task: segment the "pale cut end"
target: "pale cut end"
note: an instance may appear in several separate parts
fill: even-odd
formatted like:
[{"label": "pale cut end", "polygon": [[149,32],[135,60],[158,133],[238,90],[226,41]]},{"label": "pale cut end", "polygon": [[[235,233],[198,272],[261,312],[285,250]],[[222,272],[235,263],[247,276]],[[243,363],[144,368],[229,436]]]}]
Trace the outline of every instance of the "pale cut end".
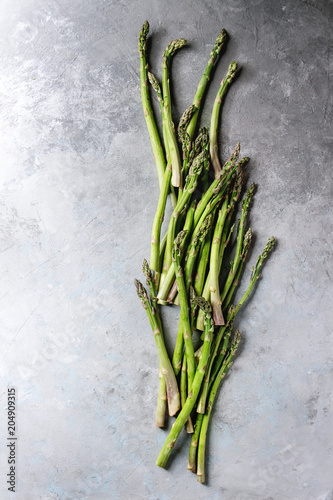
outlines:
[{"label": "pale cut end", "polygon": [[168,401],[169,415],[172,416],[176,414],[179,411],[180,407],[180,399],[179,392],[177,392],[176,396],[170,397],[168,397]]},{"label": "pale cut end", "polygon": [[219,306],[213,308],[213,316],[214,324],[218,326],[222,326],[225,325],[225,321],[223,316],[222,309],[220,305],[217,305]]},{"label": "pale cut end", "polygon": [[185,429],[188,434],[192,434],[194,433],[194,429],[191,417],[189,417],[186,423],[185,428]]}]

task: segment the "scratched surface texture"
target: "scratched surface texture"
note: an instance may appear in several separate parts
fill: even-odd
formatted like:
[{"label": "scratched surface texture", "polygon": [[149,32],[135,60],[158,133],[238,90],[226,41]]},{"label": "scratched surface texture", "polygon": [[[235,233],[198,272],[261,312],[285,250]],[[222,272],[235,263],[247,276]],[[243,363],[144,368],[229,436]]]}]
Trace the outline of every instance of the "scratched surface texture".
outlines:
[{"label": "scratched surface texture", "polygon": [[[1,0],[0,9],[1,194],[0,199],[0,330],[1,340],[0,497],[24,500],[140,500],[175,500],[197,498],[231,500],[333,500],[332,343],[332,121],[332,2],[321,0],[279,0],[171,1]],[[148,323],[134,290],[133,277],[141,278],[142,259],[149,256],[150,231],[158,197],[158,183],[140,101],[137,43],[138,30],[147,17],[151,25],[150,63],[154,72],[161,77],[161,55],[169,40],[184,36],[190,43],[175,57],[171,72],[175,122],[190,103],[217,33],[225,26],[231,38],[218,64],[205,102],[202,123],[208,125],[213,100],[230,61],[236,58],[242,70],[224,102],[220,154],[224,161],[237,141],[252,159],[247,171],[248,179],[259,184],[249,221],[256,237],[249,264],[253,264],[268,237],[274,234],[278,242],[254,295],[236,321],[244,337],[239,355],[219,394],[210,427],[207,462],[207,486],[200,485],[187,469],[188,438],[183,433],[166,470],[157,468],[154,462],[168,432],[153,427],[158,381],[156,350]],[[7,491],[6,387],[15,386],[19,398],[17,414],[18,456],[16,495]],[[164,312],[171,344],[176,331],[178,309]],[[242,289],[249,278],[249,269],[245,272]]]}]

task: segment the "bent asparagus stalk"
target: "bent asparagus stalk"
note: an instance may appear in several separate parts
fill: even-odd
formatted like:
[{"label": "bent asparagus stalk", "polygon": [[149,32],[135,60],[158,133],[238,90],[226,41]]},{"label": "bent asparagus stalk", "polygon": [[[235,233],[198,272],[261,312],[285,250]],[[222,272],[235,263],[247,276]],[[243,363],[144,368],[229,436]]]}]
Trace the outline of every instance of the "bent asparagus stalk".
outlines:
[{"label": "bent asparagus stalk", "polygon": [[149,25],[148,21],[145,21],[139,34],[139,38],[138,45],[140,57],[140,81],[141,97],[145,119],[152,147],[159,181],[160,188],[162,185],[164,172],[166,167],[166,162],[163,149],[157,127],[150,99],[148,87],[148,68],[146,52],[147,38],[149,31]]},{"label": "bent asparagus stalk", "polygon": [[219,90],[215,99],[211,117],[211,121],[209,134],[210,140],[210,155],[215,175],[216,177],[222,169],[219,159],[218,154],[218,129],[220,109],[223,99],[236,73],[237,69],[237,63],[233,60],[229,66],[228,72],[224,80],[222,80]]}]

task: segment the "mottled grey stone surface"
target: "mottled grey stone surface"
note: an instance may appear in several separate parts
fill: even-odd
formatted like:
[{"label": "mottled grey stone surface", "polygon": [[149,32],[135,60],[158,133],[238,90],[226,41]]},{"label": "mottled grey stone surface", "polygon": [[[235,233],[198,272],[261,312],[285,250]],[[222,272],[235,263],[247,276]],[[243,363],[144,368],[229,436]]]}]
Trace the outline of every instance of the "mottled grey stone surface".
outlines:
[{"label": "mottled grey stone surface", "polygon": [[[0,96],[1,102],[0,321],[1,323],[0,499],[38,500],[137,499],[159,500],[200,498],[230,500],[329,500],[333,499],[332,418],[332,142],[332,1],[297,0],[155,1],[4,0],[0,1],[1,47]],[[244,336],[243,347],[218,397],[210,428],[207,464],[208,486],[201,486],[186,468],[188,443],[182,435],[167,471],[154,466],[167,432],[154,428],[158,364],[153,339],[144,313],[135,294],[132,278],[141,276],[142,259],[149,256],[150,231],[158,195],[158,183],[140,101],[137,34],[146,17],[151,22],[151,66],[159,77],[162,51],[170,40],[182,36],[188,39],[188,47],[176,55],[172,69],[175,121],[190,103],[217,33],[224,26],[231,35],[226,51],[218,65],[206,99],[201,123],[208,124],[214,96],[230,61],[235,58],[242,68],[224,103],[220,150],[224,160],[239,139],[244,153],[252,157],[247,176],[259,185],[249,220],[256,236],[250,264],[272,233],[279,243],[263,272],[263,278],[237,322]],[[6,387],[15,385],[18,395],[18,471],[17,494],[7,492]],[[166,320],[174,335],[178,311],[167,310]]]}]

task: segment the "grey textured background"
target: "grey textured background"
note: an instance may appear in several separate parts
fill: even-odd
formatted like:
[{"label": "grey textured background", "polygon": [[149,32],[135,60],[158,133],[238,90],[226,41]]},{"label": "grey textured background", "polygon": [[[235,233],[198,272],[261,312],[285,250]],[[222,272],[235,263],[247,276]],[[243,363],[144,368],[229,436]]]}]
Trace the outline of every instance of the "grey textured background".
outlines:
[{"label": "grey textured background", "polygon": [[[333,500],[332,418],[332,180],[331,176],[332,58],[332,2],[321,0],[223,0],[152,1],[0,0],[1,47],[0,96],[1,102],[0,320],[1,326],[0,497],[24,500],[142,499],[157,500],[200,498],[230,500]],[[220,150],[224,160],[239,139],[244,153],[252,157],[247,176],[259,185],[249,220],[256,236],[251,265],[271,234],[278,239],[278,247],[269,260],[255,294],[237,320],[244,337],[243,348],[218,397],[210,430],[207,466],[208,486],[201,486],[186,468],[188,443],[183,435],[166,471],[154,466],[167,432],[154,428],[158,364],[153,339],[144,313],[134,292],[133,277],[141,277],[142,258],[149,257],[150,230],[158,196],[158,183],[140,101],[137,43],[137,33],[146,17],[151,22],[151,67],[159,77],[162,51],[170,40],[182,36],[190,42],[175,58],[172,70],[175,121],[190,103],[218,31],[224,26],[231,36],[226,51],[218,65],[206,99],[202,122],[208,125],[213,99],[230,60],[236,59],[242,68],[224,103]],[[6,390],[13,384],[18,392],[18,481],[16,494],[6,493]],[[169,332],[174,332],[178,311],[166,311]]]}]

